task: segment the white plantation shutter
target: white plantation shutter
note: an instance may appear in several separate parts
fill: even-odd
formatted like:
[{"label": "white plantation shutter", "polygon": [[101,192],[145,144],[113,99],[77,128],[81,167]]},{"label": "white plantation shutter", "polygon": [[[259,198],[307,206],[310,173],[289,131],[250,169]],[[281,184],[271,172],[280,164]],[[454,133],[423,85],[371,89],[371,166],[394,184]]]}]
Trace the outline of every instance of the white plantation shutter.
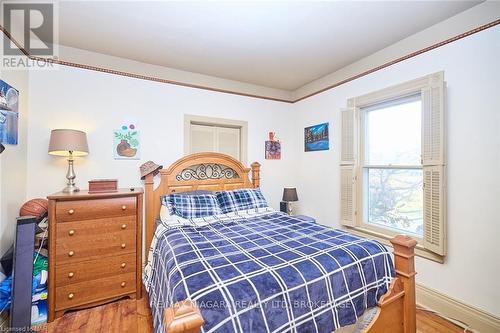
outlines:
[{"label": "white plantation shutter", "polygon": [[356,144],[357,140],[356,125],[356,109],[353,107],[349,108],[341,109],[341,165],[354,165],[356,161]]},{"label": "white plantation shutter", "polygon": [[340,184],[341,190],[341,224],[348,226],[356,226],[356,189],[355,168],[352,166],[341,166],[340,172],[341,176],[341,180]]},{"label": "white plantation shutter", "polygon": [[445,193],[444,166],[426,166],[423,171],[424,185],[424,231],[423,244],[425,248],[440,255],[446,255],[445,239],[446,241],[445,232]]},{"label": "white plantation shutter", "polygon": [[357,222],[356,217],[356,178],[357,156],[357,131],[356,110],[353,106],[348,108],[341,109],[341,141],[340,178],[341,216],[340,220],[342,225],[351,226],[356,226]]},{"label": "white plantation shutter", "polygon": [[424,225],[423,246],[427,249],[439,255],[445,255],[446,251],[446,218],[445,187],[445,108],[444,102],[445,88],[442,72],[429,76],[429,84],[421,90],[422,102],[422,160],[424,188]]},{"label": "white plantation shutter", "polygon": [[444,165],[444,83],[441,76],[441,79],[432,80],[429,86],[422,89],[422,165]]}]

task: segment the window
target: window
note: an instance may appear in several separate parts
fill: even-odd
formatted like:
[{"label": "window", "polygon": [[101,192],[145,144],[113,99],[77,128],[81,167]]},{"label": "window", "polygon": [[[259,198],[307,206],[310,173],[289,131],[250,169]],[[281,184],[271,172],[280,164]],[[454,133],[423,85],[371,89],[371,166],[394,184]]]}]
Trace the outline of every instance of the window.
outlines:
[{"label": "window", "polygon": [[206,151],[225,153],[246,164],[246,143],[247,123],[238,121],[224,119],[194,116],[185,116],[185,154],[200,152],[208,152]]},{"label": "window", "polygon": [[361,109],[363,122],[361,126],[365,129],[362,144],[364,152],[362,156],[363,198],[363,216],[362,221],[370,225],[397,230],[399,232],[408,233],[421,238],[423,231],[423,179],[421,161],[421,95],[399,98],[395,100]]},{"label": "window", "polygon": [[347,108],[342,110],[341,177],[340,181],[341,193],[341,223],[358,232],[367,233],[387,240],[397,234],[408,234],[418,240],[420,249],[430,252],[441,262],[446,252],[444,181],[444,88],[443,73],[440,72],[376,92],[350,99]]}]

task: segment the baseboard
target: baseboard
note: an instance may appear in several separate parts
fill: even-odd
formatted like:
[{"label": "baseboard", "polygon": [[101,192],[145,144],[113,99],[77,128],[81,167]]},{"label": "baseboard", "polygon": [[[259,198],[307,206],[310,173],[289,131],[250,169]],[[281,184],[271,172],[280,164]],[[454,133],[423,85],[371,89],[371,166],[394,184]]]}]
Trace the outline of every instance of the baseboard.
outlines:
[{"label": "baseboard", "polygon": [[430,309],[450,318],[454,318],[470,325],[469,330],[480,333],[495,333],[500,332],[500,318],[487,312],[471,306],[450,297],[439,292],[421,285],[417,283],[416,288],[417,305]]}]

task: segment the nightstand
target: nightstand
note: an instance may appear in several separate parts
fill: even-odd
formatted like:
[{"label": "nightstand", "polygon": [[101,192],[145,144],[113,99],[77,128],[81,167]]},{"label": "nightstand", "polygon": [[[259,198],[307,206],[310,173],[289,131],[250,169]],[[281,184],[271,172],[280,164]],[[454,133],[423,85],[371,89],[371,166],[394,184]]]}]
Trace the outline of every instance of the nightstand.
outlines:
[{"label": "nightstand", "polygon": [[48,322],[52,321],[69,310],[93,306],[124,297],[141,298],[142,250],[142,189],[137,188],[132,191],[128,189],[121,189],[116,192],[91,194],[86,191],[71,193],[57,193],[49,196],[49,315]]}]

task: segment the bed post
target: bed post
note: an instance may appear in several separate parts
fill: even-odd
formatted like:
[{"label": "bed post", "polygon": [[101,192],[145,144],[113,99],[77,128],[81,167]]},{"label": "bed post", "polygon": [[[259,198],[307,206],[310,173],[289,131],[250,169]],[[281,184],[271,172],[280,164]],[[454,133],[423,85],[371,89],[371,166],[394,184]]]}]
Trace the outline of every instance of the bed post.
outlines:
[{"label": "bed post", "polygon": [[154,223],[150,222],[154,220],[154,200],[153,196],[154,188],[153,190],[154,182],[154,177],[153,172],[145,176],[145,197],[146,201],[145,206],[146,233],[145,239],[146,249],[146,256],[151,245],[154,230],[150,230],[154,227]]},{"label": "bed post", "polygon": [[396,276],[392,281],[388,290],[379,300],[377,313],[364,333],[416,333],[416,310],[415,287],[415,280],[414,249],[417,243],[415,240],[407,236],[399,235],[390,240],[394,249],[394,260]]},{"label": "bed post", "polygon": [[199,333],[201,328],[204,323],[203,319],[198,308],[194,302],[190,300],[186,300],[177,303],[170,307],[165,310],[164,315],[166,332],[171,333]]},{"label": "bed post", "polygon": [[253,162],[251,165],[252,175],[252,183],[254,188],[256,188],[260,187],[260,168],[261,164],[257,162]]},{"label": "bed post", "polygon": [[416,333],[416,306],[415,283],[415,276],[416,274],[414,260],[414,249],[417,243],[415,240],[407,236],[399,235],[390,240],[392,245],[393,245],[394,253],[395,266],[397,277],[402,282],[404,291],[404,333]]}]

